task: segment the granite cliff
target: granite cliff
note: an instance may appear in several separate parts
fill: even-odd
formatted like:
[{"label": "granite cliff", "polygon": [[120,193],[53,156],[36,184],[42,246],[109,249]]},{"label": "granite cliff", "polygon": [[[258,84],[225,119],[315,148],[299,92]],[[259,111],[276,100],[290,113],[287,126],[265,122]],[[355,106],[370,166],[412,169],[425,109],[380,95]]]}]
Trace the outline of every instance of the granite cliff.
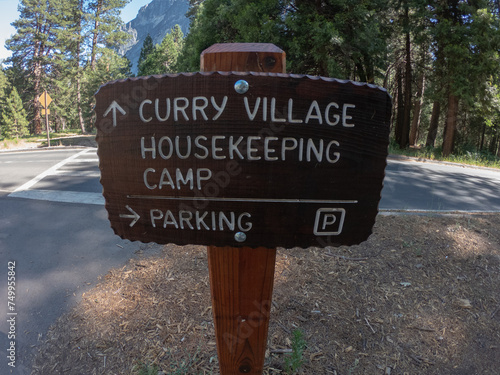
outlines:
[{"label": "granite cliff", "polygon": [[132,70],[135,75],[137,72],[137,64],[144,41],[149,32],[153,40],[154,44],[159,44],[170,30],[177,24],[181,25],[182,32],[186,35],[189,29],[189,19],[185,16],[189,6],[189,0],[152,0],[151,2],[140,9],[136,18],[129,22],[124,27],[124,31],[128,32],[131,36],[130,41],[119,49],[119,53],[126,56],[132,63]]}]

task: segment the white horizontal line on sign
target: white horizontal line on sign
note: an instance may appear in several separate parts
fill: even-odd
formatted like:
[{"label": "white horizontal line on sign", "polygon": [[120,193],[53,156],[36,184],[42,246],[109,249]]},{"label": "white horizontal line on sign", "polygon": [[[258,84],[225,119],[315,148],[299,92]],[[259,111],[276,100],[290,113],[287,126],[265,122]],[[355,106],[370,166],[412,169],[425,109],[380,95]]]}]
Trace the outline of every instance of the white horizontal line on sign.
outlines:
[{"label": "white horizontal line on sign", "polygon": [[248,202],[271,203],[316,203],[339,204],[355,204],[359,202],[356,200],[327,200],[305,199],[284,199],[250,198],[218,198],[196,197],[183,197],[161,196],[135,195],[130,195],[126,198],[137,199],[169,200],[196,200],[205,201],[228,202]]}]

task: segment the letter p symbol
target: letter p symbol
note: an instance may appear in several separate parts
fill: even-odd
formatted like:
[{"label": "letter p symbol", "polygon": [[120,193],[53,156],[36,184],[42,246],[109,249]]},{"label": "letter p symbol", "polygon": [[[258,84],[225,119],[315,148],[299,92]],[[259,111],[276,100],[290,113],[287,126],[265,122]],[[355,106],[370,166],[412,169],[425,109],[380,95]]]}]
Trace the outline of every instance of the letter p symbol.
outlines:
[{"label": "letter p symbol", "polygon": [[316,213],[314,228],[314,234],[318,236],[338,235],[342,232],[346,211],[342,208],[319,208]]}]

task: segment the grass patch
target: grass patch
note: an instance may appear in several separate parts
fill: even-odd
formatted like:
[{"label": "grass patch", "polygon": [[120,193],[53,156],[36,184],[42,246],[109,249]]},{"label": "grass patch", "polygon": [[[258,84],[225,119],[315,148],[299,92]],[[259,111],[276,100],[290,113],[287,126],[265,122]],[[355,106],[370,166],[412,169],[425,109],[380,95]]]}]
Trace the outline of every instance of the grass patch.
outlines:
[{"label": "grass patch", "polygon": [[[96,147],[95,135],[83,135],[78,129],[54,133],[50,133],[50,143],[52,147],[63,146],[75,146]],[[46,132],[38,135],[33,135],[17,138],[10,139],[4,138],[0,138],[0,149],[11,149],[34,148],[40,148],[47,147],[47,141]]]},{"label": "grass patch", "polygon": [[404,149],[400,149],[399,146],[392,141],[389,147],[389,154],[408,156],[417,158],[456,163],[500,169],[500,158],[486,151],[481,151],[459,150],[455,153],[445,158],[442,154],[442,149],[439,147],[435,148],[427,147],[412,147]]},{"label": "grass patch", "polygon": [[298,329],[293,331],[292,345],[292,353],[286,356],[284,363],[285,372],[290,375],[295,373],[303,364],[303,354],[306,347],[306,343],[303,332]]}]

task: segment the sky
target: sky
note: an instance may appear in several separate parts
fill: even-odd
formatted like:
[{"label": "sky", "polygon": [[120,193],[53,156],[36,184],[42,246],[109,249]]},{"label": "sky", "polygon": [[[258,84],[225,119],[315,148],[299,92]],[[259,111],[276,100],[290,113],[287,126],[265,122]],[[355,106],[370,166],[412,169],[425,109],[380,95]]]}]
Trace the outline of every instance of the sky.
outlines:
[{"label": "sky", "polygon": [[[15,33],[15,29],[11,25],[11,23],[18,19],[19,15],[17,9],[19,2],[18,0],[0,0],[0,7],[1,11],[0,18],[0,60],[4,59],[10,56],[10,52],[5,47],[5,42],[11,35]],[[140,8],[145,5],[151,2],[153,0],[132,0],[122,11],[122,18],[125,23],[135,18]]]}]

